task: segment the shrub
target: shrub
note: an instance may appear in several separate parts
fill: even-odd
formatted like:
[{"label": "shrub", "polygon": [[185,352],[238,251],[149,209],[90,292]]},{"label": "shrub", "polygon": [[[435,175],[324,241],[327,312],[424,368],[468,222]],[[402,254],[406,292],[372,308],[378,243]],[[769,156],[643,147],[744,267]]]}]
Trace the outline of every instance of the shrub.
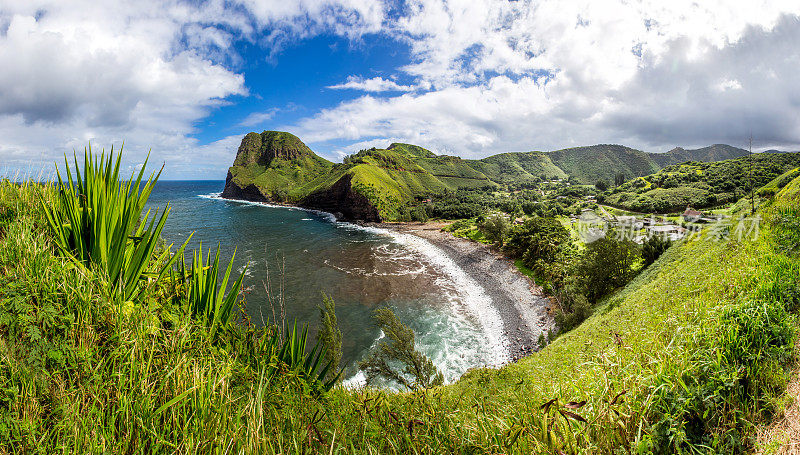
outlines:
[{"label": "shrub", "polygon": [[652,235],[643,244],[641,254],[644,262],[643,266],[646,267],[653,263],[659,257],[671,246],[672,242],[670,240],[657,235]]},{"label": "shrub", "polygon": [[340,374],[340,364],[342,356],[342,333],[338,326],[337,318],[335,312],[335,303],[332,297],[323,294],[323,306],[319,307],[320,315],[320,326],[318,338],[326,350],[325,360],[329,363],[331,367],[327,379],[329,379]]},{"label": "shrub", "polygon": [[180,275],[182,279],[187,281],[186,286],[184,303],[192,317],[204,323],[209,330],[212,339],[218,330],[227,328],[234,316],[235,303],[240,291],[245,272],[242,272],[226,296],[227,284],[231,274],[235,252],[231,259],[220,283],[219,280],[219,257],[220,251],[218,246],[213,262],[210,260],[210,250],[204,263],[201,245],[193,254],[192,266],[187,273],[183,260],[179,264]]},{"label": "shrub", "polygon": [[490,241],[498,243],[502,246],[504,237],[508,231],[510,226],[509,219],[504,215],[499,213],[495,213],[488,216],[482,221],[478,223],[478,227],[485,236]]},{"label": "shrub", "polygon": [[153,263],[157,269],[149,277],[155,277],[156,281],[166,273],[178,255],[170,256],[169,249],[165,249],[161,254],[153,258],[169,209],[165,208],[156,224],[156,213],[151,219],[149,210],[142,216],[143,209],[160,174],[151,176],[142,188],[141,184],[147,163],[146,159],[136,179],[132,177],[125,183],[120,182],[119,171],[121,159],[121,149],[115,160],[113,147],[107,158],[103,152],[98,161],[89,149],[85,150],[83,173],[79,171],[76,155],[74,159],[77,176],[74,180],[65,156],[66,183],[58,170],[57,202],[54,206],[44,205],[44,211],[49,225],[55,237],[55,243],[63,255],[98,272],[108,280],[113,293],[123,301],[134,300],[142,290],[148,266]]},{"label": "shrub", "polygon": [[382,377],[405,387],[410,390],[425,389],[442,385],[444,378],[430,359],[415,348],[415,337],[412,329],[401,323],[392,311],[388,309],[377,309],[374,315],[376,321],[385,335],[388,342],[382,341],[376,350],[371,353],[367,359],[359,363],[359,368],[366,373],[367,384],[373,383],[377,378]]},{"label": "shrub", "polygon": [[583,281],[583,285],[587,292],[587,297],[592,301],[596,301],[612,290],[628,283],[635,274],[635,266],[639,259],[639,248],[637,244],[629,240],[619,240],[615,238],[615,233],[611,231],[601,238],[586,245],[586,249],[576,266],[575,273]]},{"label": "shrub", "polygon": [[554,297],[559,305],[559,311],[555,315],[555,321],[560,333],[567,332],[578,325],[591,315],[591,306],[585,294],[585,290],[579,281],[574,277],[569,277],[566,282],[556,293]]}]

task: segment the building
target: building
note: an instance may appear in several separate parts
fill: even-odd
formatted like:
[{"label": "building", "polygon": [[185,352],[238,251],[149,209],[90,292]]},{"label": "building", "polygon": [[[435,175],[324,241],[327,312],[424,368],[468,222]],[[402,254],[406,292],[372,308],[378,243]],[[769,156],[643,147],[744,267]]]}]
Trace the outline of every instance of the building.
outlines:
[{"label": "building", "polygon": [[648,236],[656,236],[673,241],[676,241],[682,238],[686,235],[686,229],[680,226],[669,224],[665,225],[655,225],[647,227]]},{"label": "building", "polygon": [[702,212],[694,210],[688,204],[686,209],[682,215],[684,221],[689,222],[697,222],[702,218],[703,214]]}]

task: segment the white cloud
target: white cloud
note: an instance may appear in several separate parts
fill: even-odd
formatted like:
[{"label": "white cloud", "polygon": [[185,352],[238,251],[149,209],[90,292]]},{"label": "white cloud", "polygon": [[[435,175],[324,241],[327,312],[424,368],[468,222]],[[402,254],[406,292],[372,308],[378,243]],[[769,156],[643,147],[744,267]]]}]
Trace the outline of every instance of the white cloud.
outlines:
[{"label": "white cloud", "polygon": [[240,121],[240,126],[253,126],[261,124],[272,119],[279,110],[278,108],[273,108],[263,112],[254,112],[249,115],[241,122]]},{"label": "white cloud", "polygon": [[356,76],[349,76],[346,82],[328,87],[326,88],[342,90],[344,89],[368,92],[375,92],[398,91],[408,92],[414,90],[413,86],[399,85],[395,81],[384,79],[381,77],[377,77],[366,79]]},{"label": "white cloud", "polygon": [[[604,142],[614,142],[663,151],[675,145],[702,145],[725,141],[737,143],[745,122],[766,145],[789,146],[800,143],[797,102],[791,94],[799,93],[794,73],[800,55],[799,22],[800,6],[797,2],[761,1],[743,3],[678,1],[674,2],[609,0],[600,2],[543,0],[538,2],[411,0],[404,16],[390,24],[392,34],[409,43],[413,61],[399,70],[430,87],[432,91],[380,98],[365,96],[322,111],[288,128],[322,146],[332,141],[391,136],[439,150],[471,157],[512,150],[547,149]],[[772,127],[757,119],[770,119]]]},{"label": "white cloud", "polygon": [[[124,138],[131,160],[140,160],[151,146],[155,147],[153,161],[178,161],[197,144],[187,136],[193,131],[193,124],[229,96],[247,94],[243,76],[214,61],[203,49],[224,52],[231,39],[225,32],[200,25],[212,12],[220,23],[236,23],[234,16],[214,9],[213,1],[202,8],[188,8],[178,2],[141,1],[132,3],[90,2],[27,1],[23,2],[3,2],[0,14],[8,25],[0,36],[0,150],[4,165],[15,162],[27,166],[49,163],[73,149],[81,149],[91,140],[95,145],[120,144]],[[196,47],[183,44],[188,30]]]},{"label": "white cloud", "polygon": [[[370,78],[355,76],[329,88],[357,90],[368,93],[284,126],[321,150],[337,153],[383,138],[415,143],[439,152],[472,156],[515,150],[549,149],[609,141],[658,149],[736,140],[750,131],[767,146],[800,145],[800,86],[795,75],[800,59],[800,4],[795,1],[697,1],[619,0],[588,1],[409,0],[402,5],[372,0],[244,0],[101,2],[86,0],[0,0],[0,161],[5,168],[39,166],[91,141],[94,145],[120,144],[124,138],[133,163],[154,146],[152,162],[168,162],[165,176],[222,177],[238,145],[238,134],[201,147],[193,137],[196,123],[233,96],[248,95],[234,43],[246,39],[274,56],[288,43],[326,32],[358,41],[372,32],[407,44],[411,60],[388,75]],[[247,116],[239,126],[254,126],[280,117],[270,109]],[[413,79],[414,87],[396,83]]]}]

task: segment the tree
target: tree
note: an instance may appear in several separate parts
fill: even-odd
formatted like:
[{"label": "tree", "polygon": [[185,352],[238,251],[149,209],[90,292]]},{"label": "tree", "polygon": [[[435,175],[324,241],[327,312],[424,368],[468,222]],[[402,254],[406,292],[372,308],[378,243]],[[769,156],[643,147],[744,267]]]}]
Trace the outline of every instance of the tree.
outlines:
[{"label": "tree", "polygon": [[601,192],[606,190],[607,188],[608,190],[608,184],[605,180],[601,179],[600,179],[595,183],[595,187]]},{"label": "tree", "polygon": [[499,213],[495,213],[487,216],[483,221],[478,224],[479,228],[490,241],[498,243],[502,246],[505,234],[508,232],[510,225],[508,218],[504,215]]},{"label": "tree", "polygon": [[555,260],[560,249],[571,245],[569,232],[557,219],[550,217],[537,217],[525,221],[522,225],[512,227],[507,236],[507,240],[503,250],[512,257],[529,257],[547,262],[551,262]]},{"label": "tree", "polygon": [[616,174],[615,175],[615,186],[621,186],[625,181],[625,177],[624,173],[618,173]]},{"label": "tree", "polygon": [[635,271],[634,266],[640,260],[639,245],[627,239],[617,240],[614,232],[610,231],[603,237],[586,245],[586,250],[576,266],[576,274],[583,281],[589,300],[596,301],[615,288],[625,285],[634,275]]},{"label": "tree", "polygon": [[319,306],[320,314],[320,325],[318,338],[326,349],[325,360],[332,365],[327,375],[326,379],[330,380],[339,374],[339,368],[342,356],[342,334],[338,326],[337,318],[335,312],[335,302],[331,297],[323,293],[323,306]]},{"label": "tree", "polygon": [[380,377],[393,381],[411,390],[425,389],[441,385],[444,379],[442,374],[428,357],[416,350],[414,332],[407,326],[401,323],[394,313],[388,309],[377,309],[374,314],[374,318],[384,333],[387,341],[382,341],[376,350],[371,353],[366,360],[359,363],[359,369],[365,372],[367,384],[371,384]]},{"label": "tree", "polygon": [[565,282],[555,293],[554,297],[559,306],[560,311],[556,313],[554,318],[557,326],[560,332],[565,332],[575,327],[587,318],[591,313],[591,307],[585,294],[585,290],[583,285],[577,277],[569,276],[565,280]]},{"label": "tree", "polygon": [[644,263],[644,267],[646,267],[653,263],[662,254],[671,246],[671,241],[660,236],[653,235],[642,245],[642,256]]}]

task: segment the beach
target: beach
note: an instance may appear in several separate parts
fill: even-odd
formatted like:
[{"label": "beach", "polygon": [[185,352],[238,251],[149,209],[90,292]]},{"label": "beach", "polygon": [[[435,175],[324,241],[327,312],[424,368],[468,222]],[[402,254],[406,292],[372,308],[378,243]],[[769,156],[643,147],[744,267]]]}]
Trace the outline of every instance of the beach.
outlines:
[{"label": "beach", "polygon": [[441,230],[448,223],[436,222],[427,223],[369,223],[369,225],[416,236],[426,240],[441,250],[467,274],[482,287],[490,300],[487,304],[492,305],[499,313],[502,319],[504,335],[508,341],[509,357],[515,361],[538,350],[538,340],[540,335],[554,328],[554,320],[548,311],[549,301],[542,291],[530,278],[519,272],[512,261],[496,251],[491,246],[456,237],[449,233]]}]

